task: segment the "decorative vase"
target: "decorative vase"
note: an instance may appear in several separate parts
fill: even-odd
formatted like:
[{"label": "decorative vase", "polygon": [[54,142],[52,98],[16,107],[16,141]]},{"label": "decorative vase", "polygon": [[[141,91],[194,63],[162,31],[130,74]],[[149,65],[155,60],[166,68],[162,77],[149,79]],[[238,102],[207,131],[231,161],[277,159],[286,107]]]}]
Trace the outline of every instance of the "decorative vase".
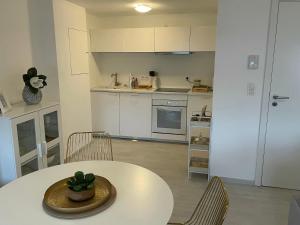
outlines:
[{"label": "decorative vase", "polygon": [[32,93],[29,87],[27,86],[25,86],[23,90],[22,97],[23,95],[23,100],[27,103],[25,104],[32,105],[39,104],[41,102],[42,98],[42,93],[40,89],[39,88],[37,93]]},{"label": "decorative vase", "polygon": [[91,189],[79,192],[76,192],[68,188],[66,192],[66,195],[70,200],[78,202],[85,201],[90,199],[94,197],[95,193],[95,187],[94,187]]}]

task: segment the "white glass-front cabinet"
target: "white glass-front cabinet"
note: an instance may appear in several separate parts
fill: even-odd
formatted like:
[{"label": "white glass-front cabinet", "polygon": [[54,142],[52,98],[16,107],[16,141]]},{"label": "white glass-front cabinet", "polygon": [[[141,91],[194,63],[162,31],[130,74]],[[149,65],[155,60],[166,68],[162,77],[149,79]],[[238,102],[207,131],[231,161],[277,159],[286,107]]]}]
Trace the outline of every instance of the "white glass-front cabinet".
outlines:
[{"label": "white glass-front cabinet", "polygon": [[41,147],[43,159],[43,165],[44,167],[48,167],[58,165],[62,162],[63,162],[63,155],[61,149],[60,151],[61,146],[60,125],[60,117],[58,105],[53,107],[41,110],[39,114],[40,125],[41,143]]},{"label": "white glass-front cabinet", "polygon": [[12,111],[4,115],[0,116],[0,140],[0,185],[5,184],[10,181],[38,170],[44,168],[60,164],[63,160],[62,150],[60,122],[60,112],[59,105],[55,104],[48,104],[33,106],[27,106],[23,104],[14,105]]},{"label": "white glass-front cabinet", "polygon": [[12,120],[13,142],[14,149],[15,153],[15,158],[17,177],[23,176],[42,168],[42,164],[38,161],[38,145],[41,141],[39,134],[40,130],[38,116],[37,112],[31,114],[25,115],[21,117],[15,118]]}]

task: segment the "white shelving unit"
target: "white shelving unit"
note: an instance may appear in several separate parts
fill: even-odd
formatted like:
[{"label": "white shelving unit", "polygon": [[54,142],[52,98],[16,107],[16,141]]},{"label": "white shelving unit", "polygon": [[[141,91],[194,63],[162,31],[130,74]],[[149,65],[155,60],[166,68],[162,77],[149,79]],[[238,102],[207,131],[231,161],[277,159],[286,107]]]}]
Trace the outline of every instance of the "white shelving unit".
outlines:
[{"label": "white shelving unit", "polygon": [[[188,172],[189,178],[192,173],[194,173],[207,174],[209,177],[209,161],[210,141],[210,137],[211,118],[207,117],[197,117],[197,121],[190,119],[189,128],[189,133],[188,138],[189,136],[188,157]],[[209,137],[201,137],[193,136],[193,130],[196,129],[200,131],[205,129],[208,136]]]},{"label": "white shelving unit", "polygon": [[1,135],[0,148],[0,186],[5,184],[17,178],[46,167],[54,166],[63,163],[63,154],[60,119],[60,108],[58,103],[45,103],[47,102],[29,106],[24,103],[20,103],[12,106],[12,110],[4,114],[0,114],[0,131]]}]

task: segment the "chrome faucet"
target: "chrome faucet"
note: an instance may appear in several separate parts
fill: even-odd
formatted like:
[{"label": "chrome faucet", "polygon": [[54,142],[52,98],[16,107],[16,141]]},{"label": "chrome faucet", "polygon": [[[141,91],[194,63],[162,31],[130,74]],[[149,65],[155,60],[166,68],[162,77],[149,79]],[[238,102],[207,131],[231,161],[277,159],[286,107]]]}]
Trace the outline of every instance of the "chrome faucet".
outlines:
[{"label": "chrome faucet", "polygon": [[111,74],[111,77],[114,78],[113,83],[114,83],[114,87],[119,86],[118,77],[118,73],[115,73]]}]

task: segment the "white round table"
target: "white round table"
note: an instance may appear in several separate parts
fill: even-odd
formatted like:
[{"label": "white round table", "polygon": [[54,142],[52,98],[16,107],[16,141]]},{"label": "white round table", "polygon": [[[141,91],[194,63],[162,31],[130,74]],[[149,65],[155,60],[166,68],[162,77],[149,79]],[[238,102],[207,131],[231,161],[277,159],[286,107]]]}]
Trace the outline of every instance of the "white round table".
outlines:
[{"label": "white round table", "polygon": [[[174,204],[172,192],[164,180],[154,173],[142,167],[127,163],[106,161],[86,161],[61,165],[41,170],[20,178],[1,188],[0,189],[0,225],[31,225],[35,224],[52,225],[73,225],[77,224],[86,225],[166,225],[171,216]],[[90,172],[100,176],[106,177],[116,188],[117,192],[117,196],[115,202],[106,210],[90,217],[69,220],[52,217],[45,212],[42,206],[43,195],[48,187],[57,181],[73,175],[78,170],[88,173]]]}]

